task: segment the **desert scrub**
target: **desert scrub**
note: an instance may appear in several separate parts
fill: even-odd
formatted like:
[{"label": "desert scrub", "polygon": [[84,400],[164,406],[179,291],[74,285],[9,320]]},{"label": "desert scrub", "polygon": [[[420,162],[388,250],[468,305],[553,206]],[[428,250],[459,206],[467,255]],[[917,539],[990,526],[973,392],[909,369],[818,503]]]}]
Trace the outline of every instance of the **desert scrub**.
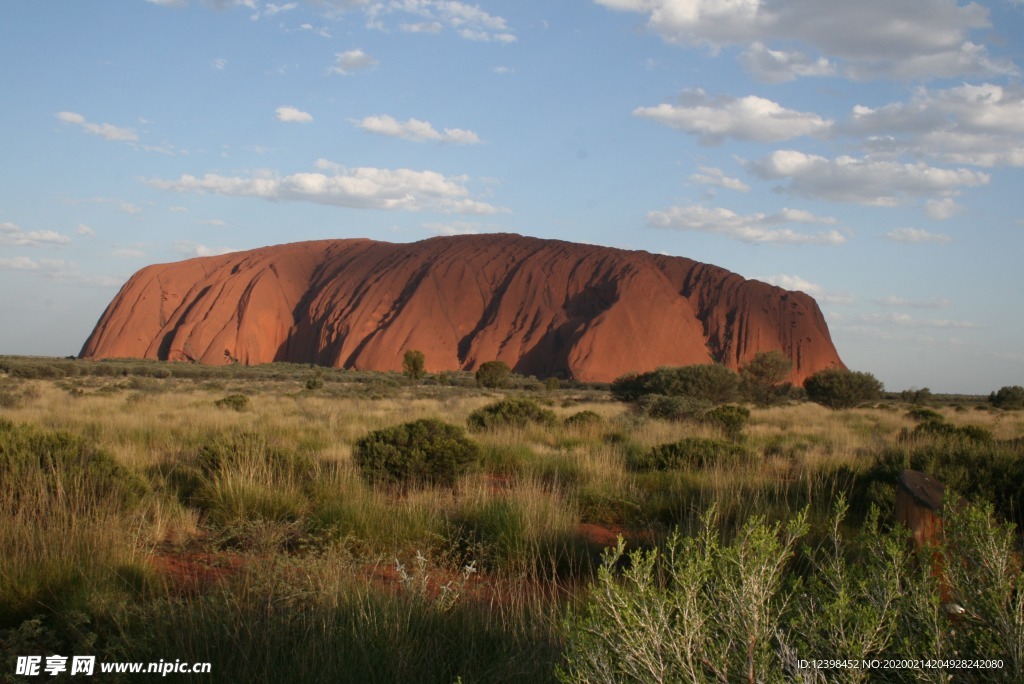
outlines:
[{"label": "desert scrub", "polygon": [[356,441],[352,458],[365,479],[372,484],[396,485],[404,488],[435,485],[454,486],[459,478],[478,463],[480,451],[478,445],[467,437],[462,428],[448,424],[436,419],[421,419],[416,421],[375,431]]},{"label": "desert scrub", "polygon": [[742,435],[743,430],[749,421],[751,414],[749,409],[738,405],[723,405],[710,410],[701,417],[702,422],[719,428],[730,440],[737,441]]},{"label": "desert scrub", "polygon": [[233,394],[224,397],[218,400],[214,401],[214,405],[219,408],[239,411],[243,411],[249,408],[250,404],[250,400],[247,396],[240,394]]},{"label": "desert scrub", "polygon": [[658,445],[641,454],[632,454],[627,462],[628,469],[635,471],[670,470],[688,468],[698,469],[712,467],[718,465],[733,465],[745,461],[748,457],[746,450],[740,446],[721,440],[691,437],[672,443]]},{"label": "desert scrub", "polygon": [[531,423],[545,425],[553,425],[556,420],[555,414],[551,411],[540,406],[536,401],[523,397],[513,397],[489,404],[471,413],[467,420],[470,430],[475,431],[480,431],[503,427],[524,427]]},{"label": "desert scrub", "polygon": [[564,420],[565,427],[581,427],[601,425],[603,422],[603,418],[595,412],[590,410],[584,410],[568,416]]},{"label": "desert scrub", "polygon": [[686,539],[675,533],[663,550],[636,551],[626,556],[622,538],[614,549],[607,551],[586,605],[566,619],[564,664],[557,673],[563,682],[777,681],[783,665],[776,646],[776,634],[791,594],[784,585],[785,573],[798,539],[808,531],[803,513],[784,526],[767,524],[759,515],[749,518],[730,545],[721,544],[718,521],[713,510],[704,517],[700,534]]},{"label": "desert scrub", "polygon": [[649,418],[673,421],[680,421],[693,420],[710,409],[712,404],[705,400],[682,396],[672,396],[657,394],[647,394],[638,398],[634,404],[634,409],[637,414]]},{"label": "desert scrub", "polygon": [[148,483],[136,473],[124,467],[106,452],[98,448],[91,441],[60,431],[40,430],[30,426],[17,425],[5,420],[0,420],[0,491],[3,504],[16,504],[20,498],[21,484],[31,479],[41,479],[49,490],[76,490],[95,498],[126,506],[137,503],[148,490]]}]

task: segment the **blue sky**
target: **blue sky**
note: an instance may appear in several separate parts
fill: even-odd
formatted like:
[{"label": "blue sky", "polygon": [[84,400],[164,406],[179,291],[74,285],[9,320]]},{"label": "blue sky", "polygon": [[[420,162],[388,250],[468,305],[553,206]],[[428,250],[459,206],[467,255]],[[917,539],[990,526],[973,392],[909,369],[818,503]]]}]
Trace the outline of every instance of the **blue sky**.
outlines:
[{"label": "blue sky", "polygon": [[88,3],[11,0],[0,4],[0,130],[0,354],[75,355],[120,284],[144,265],[306,239],[363,237],[406,242],[444,234],[502,231],[684,256],[815,296],[825,314],[838,350],[849,367],[872,372],[889,388],[981,393],[1024,381],[1024,197],[1024,2],[931,0],[563,0],[558,2],[377,0],[115,0]]}]

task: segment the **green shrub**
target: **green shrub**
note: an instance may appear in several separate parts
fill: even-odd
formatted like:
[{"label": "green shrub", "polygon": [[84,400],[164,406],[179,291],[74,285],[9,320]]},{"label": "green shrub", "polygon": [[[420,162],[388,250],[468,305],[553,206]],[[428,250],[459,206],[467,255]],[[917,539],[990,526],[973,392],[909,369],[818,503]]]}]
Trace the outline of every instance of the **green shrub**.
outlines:
[{"label": "green shrub", "polygon": [[715,405],[736,401],[739,397],[739,376],[727,368],[717,364],[705,364],[677,367],[663,367],[651,372],[638,375],[632,374],[620,377],[612,383],[611,390],[616,399],[623,401],[635,401],[645,395],[662,395],[676,397],[684,397],[708,402]]},{"label": "green shrub", "polygon": [[657,394],[650,394],[639,397],[634,405],[635,410],[640,414],[649,418],[676,421],[682,421],[694,419],[703,414],[712,406],[709,402],[689,397],[677,396],[669,396]]},{"label": "green shrub", "polygon": [[792,370],[792,360],[779,350],[757,353],[740,371],[741,381],[741,392],[746,399],[758,405],[765,406],[776,403],[786,396],[790,386],[787,380]]},{"label": "green shrub", "polygon": [[626,557],[621,537],[616,548],[607,551],[587,603],[565,621],[565,654],[558,675],[561,682],[781,682],[784,659],[777,645],[785,612],[794,593],[784,585],[789,560],[793,556],[797,539],[807,533],[806,514],[799,516],[785,528],[756,516],[749,519],[731,545],[722,544],[715,513],[705,516],[701,533],[688,539],[674,533],[664,550],[637,550]]},{"label": "green shrub", "polygon": [[481,387],[494,388],[502,387],[508,379],[511,371],[508,365],[502,361],[488,361],[480,365],[475,374],[477,385]]},{"label": "green shrub", "polygon": [[234,410],[240,412],[248,409],[250,405],[250,401],[247,396],[240,394],[232,394],[215,401],[214,405],[219,408]]},{"label": "green shrub", "polygon": [[313,391],[321,389],[324,387],[324,375],[322,369],[318,368],[314,372],[306,381],[305,386],[307,390]]},{"label": "green shrub", "polygon": [[735,444],[720,440],[691,437],[672,443],[658,445],[641,454],[631,456],[627,464],[630,469],[637,471],[686,469],[691,468],[698,469],[739,462],[747,459],[748,455],[745,449]]},{"label": "green shrub", "polygon": [[555,377],[548,377],[544,382],[545,389],[548,391],[554,391],[560,389],[561,385],[559,378]]},{"label": "green shrub", "polygon": [[421,419],[416,421],[372,432],[356,441],[354,449],[354,460],[367,482],[405,487],[434,485],[453,486],[460,477],[478,462],[480,452],[476,443],[466,437],[462,429],[435,419]]},{"label": "green shrub", "polygon": [[512,397],[487,405],[471,413],[468,418],[468,423],[470,430],[477,431],[505,427],[524,427],[531,423],[550,425],[554,424],[556,418],[553,412],[540,406],[536,401],[523,397]]},{"label": "green shrub", "polygon": [[909,410],[905,415],[906,417],[919,423],[936,421],[940,422],[944,421],[944,417],[941,414],[934,410],[926,407],[919,406]]},{"label": "green shrub", "polygon": [[994,407],[1006,410],[1011,410],[1024,409],[1024,387],[1018,386],[1005,386],[996,392],[991,393],[988,399],[989,403]]},{"label": "green shrub", "polygon": [[412,381],[419,381],[425,374],[425,355],[422,351],[409,349],[404,352],[403,359],[403,373]]},{"label": "green shrub", "polygon": [[912,438],[931,437],[946,439],[965,440],[981,443],[992,443],[994,439],[992,433],[983,427],[974,425],[957,426],[941,420],[930,420],[920,423],[911,434]]},{"label": "green shrub", "polygon": [[602,417],[594,411],[584,410],[571,415],[565,418],[564,423],[565,427],[582,427],[594,425],[600,425],[603,421]]},{"label": "green shrub", "polygon": [[280,479],[308,479],[312,477],[317,464],[310,455],[287,448],[274,445],[268,442],[265,436],[257,432],[240,431],[223,438],[215,439],[201,445],[196,455],[195,465],[206,477],[211,478],[234,471],[260,471],[267,474],[267,480]]},{"label": "green shrub", "polygon": [[0,502],[16,503],[24,482],[41,477],[49,490],[78,491],[88,495],[91,502],[105,501],[125,506],[135,504],[149,489],[148,483],[138,474],[124,467],[115,458],[84,439],[61,431],[40,430],[30,426],[17,425],[0,419]]},{"label": "green shrub", "polygon": [[883,390],[883,384],[869,373],[852,371],[838,368],[833,368],[817,372],[805,380],[804,387],[809,400],[835,410],[852,408],[860,404],[879,399]]},{"label": "green shrub", "polygon": [[710,410],[701,417],[701,421],[719,428],[732,440],[737,440],[741,435],[750,418],[750,410],[742,406],[734,405],[723,405]]}]

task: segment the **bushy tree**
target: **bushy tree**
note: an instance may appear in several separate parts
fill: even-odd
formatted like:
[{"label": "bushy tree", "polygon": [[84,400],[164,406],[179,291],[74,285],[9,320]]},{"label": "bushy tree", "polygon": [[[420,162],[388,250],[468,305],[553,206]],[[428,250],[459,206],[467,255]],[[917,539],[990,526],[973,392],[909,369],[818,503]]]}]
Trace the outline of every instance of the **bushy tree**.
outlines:
[{"label": "bushy tree", "polygon": [[634,401],[645,395],[659,395],[688,398],[706,401],[716,405],[736,401],[739,396],[739,376],[727,368],[717,364],[702,364],[678,367],[663,367],[647,373],[622,376],[614,381],[611,388],[614,396],[621,401]]},{"label": "bushy tree", "polygon": [[496,388],[503,386],[507,380],[511,371],[509,367],[504,361],[486,361],[476,370],[475,377],[477,383],[479,387]]},{"label": "bushy tree", "polygon": [[411,380],[415,382],[421,379],[425,374],[425,356],[422,351],[409,349],[405,351],[403,358],[403,373]]},{"label": "bushy tree", "polygon": [[433,485],[453,486],[461,475],[479,461],[479,446],[466,436],[462,428],[448,424],[436,419],[421,419],[416,421],[372,432],[355,442],[353,457],[363,476],[368,482],[395,485],[403,487]]},{"label": "bushy tree", "polygon": [[883,384],[870,373],[854,371],[838,368],[832,368],[817,372],[805,380],[804,387],[809,400],[835,410],[855,407],[860,404],[879,399],[883,390]]},{"label": "bushy tree", "polygon": [[774,404],[787,393],[788,386],[787,379],[792,370],[792,361],[779,350],[757,353],[740,371],[742,382],[742,390],[744,397],[750,401],[763,406]]},{"label": "bushy tree", "polygon": [[995,407],[1008,410],[1015,409],[1024,409],[1024,387],[1018,386],[1004,386],[997,392],[991,393],[988,400]]}]

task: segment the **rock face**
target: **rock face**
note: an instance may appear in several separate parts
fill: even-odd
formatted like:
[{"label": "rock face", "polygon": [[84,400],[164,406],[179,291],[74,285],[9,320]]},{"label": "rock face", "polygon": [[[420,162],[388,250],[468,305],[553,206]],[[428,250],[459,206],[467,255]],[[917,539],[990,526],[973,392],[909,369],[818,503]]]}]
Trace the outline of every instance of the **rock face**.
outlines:
[{"label": "rock face", "polygon": [[518,373],[607,382],[629,371],[642,372],[661,366],[720,362],[736,370],[760,351],[780,350],[793,360],[792,382],[798,383],[818,370],[842,365],[818,306],[810,296],[742,278],[723,269],[682,258],[504,234],[439,237],[406,245],[361,239],[303,242],[146,267],[135,274],[111,302],[81,351],[83,358],[132,357],[217,364],[285,361],[370,370],[400,370],[405,349],[424,351],[428,371],[472,369],[489,360],[503,360]]}]

